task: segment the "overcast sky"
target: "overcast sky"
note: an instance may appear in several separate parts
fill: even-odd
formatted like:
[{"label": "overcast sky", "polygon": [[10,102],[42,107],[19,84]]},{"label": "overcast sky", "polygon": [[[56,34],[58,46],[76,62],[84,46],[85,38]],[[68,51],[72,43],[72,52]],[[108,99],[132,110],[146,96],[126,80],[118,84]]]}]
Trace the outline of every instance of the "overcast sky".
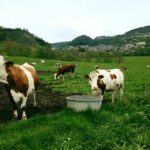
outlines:
[{"label": "overcast sky", "polygon": [[85,34],[93,38],[97,36],[107,35],[111,36],[113,35],[122,34],[132,29],[143,26],[150,25],[150,0],[0,0],[0,26],[11,28],[23,28],[27,29],[32,33],[50,43],[64,41],[69,41],[73,39],[78,36]]}]

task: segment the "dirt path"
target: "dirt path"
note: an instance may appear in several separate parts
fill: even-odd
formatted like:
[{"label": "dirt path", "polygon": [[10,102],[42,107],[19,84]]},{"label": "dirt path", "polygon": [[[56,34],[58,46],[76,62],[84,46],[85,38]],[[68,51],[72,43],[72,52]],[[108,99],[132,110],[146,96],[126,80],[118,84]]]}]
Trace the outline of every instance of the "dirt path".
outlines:
[{"label": "dirt path", "polygon": [[[37,116],[43,114],[54,113],[59,111],[66,107],[66,102],[65,97],[67,96],[59,93],[52,93],[51,88],[50,90],[50,85],[46,84],[40,84],[39,89],[38,87],[37,100],[37,106],[35,109],[33,106],[33,101],[31,95],[29,98],[27,102],[27,108],[26,113],[27,111],[27,117],[30,118],[34,116]],[[12,105],[8,98],[8,96],[6,92],[3,84],[1,82],[0,85],[0,123],[2,123],[12,121],[13,118],[12,117],[13,110]]]}]

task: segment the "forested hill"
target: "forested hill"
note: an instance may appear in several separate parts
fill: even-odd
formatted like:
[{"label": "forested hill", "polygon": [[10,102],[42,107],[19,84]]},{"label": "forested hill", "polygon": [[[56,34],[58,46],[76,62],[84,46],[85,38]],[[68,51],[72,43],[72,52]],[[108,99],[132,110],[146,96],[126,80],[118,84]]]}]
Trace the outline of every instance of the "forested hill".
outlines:
[{"label": "forested hill", "polygon": [[[58,49],[63,50],[78,50],[84,52],[88,50],[92,51],[96,51],[109,52],[111,51],[120,49],[124,54],[131,55],[150,55],[150,26],[144,26],[146,27],[142,27],[135,29],[131,30],[121,35],[111,36],[98,36],[94,39],[86,35],[82,35],[78,37],[77,37],[71,41],[55,43],[51,44],[47,42],[40,38],[34,35],[27,30],[18,28],[14,29],[0,27],[0,54],[8,55],[21,56],[26,56],[39,57],[48,58],[52,57],[57,56],[59,52],[53,51]],[[52,45],[53,50],[52,51],[51,46]]]},{"label": "forested hill", "polygon": [[0,54],[15,55],[20,55],[27,56],[32,55],[36,56],[40,55],[40,53],[48,52],[51,48],[51,44],[50,44],[42,39],[30,33],[28,30],[24,29],[23,30],[19,28],[13,29],[8,28],[0,27]]},{"label": "forested hill", "polygon": [[75,49],[78,47],[86,48],[87,49],[97,51],[110,50],[108,51],[120,48],[124,51],[127,52],[138,52],[149,53],[148,56],[150,53],[150,26],[144,26],[146,27],[142,27],[131,30],[125,33],[125,34],[113,36],[98,36],[94,39],[91,38],[85,35],[80,36],[72,40],[73,41],[65,42],[53,43],[52,46],[53,48],[72,49],[74,48]]}]

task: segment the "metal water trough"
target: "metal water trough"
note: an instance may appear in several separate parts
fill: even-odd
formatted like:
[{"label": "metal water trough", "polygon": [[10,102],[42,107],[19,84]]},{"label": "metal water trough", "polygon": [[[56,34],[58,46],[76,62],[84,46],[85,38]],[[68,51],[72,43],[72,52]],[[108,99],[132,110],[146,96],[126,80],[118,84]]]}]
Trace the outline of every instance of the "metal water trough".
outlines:
[{"label": "metal water trough", "polygon": [[70,96],[66,97],[67,101],[67,107],[72,109],[76,111],[76,112],[88,110],[87,109],[95,110],[99,110],[101,108],[102,102],[98,97],[83,95],[72,95],[74,96]]}]

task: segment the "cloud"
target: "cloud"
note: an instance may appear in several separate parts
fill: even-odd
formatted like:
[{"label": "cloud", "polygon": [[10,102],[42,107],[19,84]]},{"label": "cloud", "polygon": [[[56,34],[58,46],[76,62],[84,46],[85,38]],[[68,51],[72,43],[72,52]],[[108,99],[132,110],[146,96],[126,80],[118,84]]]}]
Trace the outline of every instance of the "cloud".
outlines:
[{"label": "cloud", "polygon": [[51,43],[63,41],[69,41],[73,39],[79,35],[78,33],[73,30],[73,29],[69,27],[55,26],[49,26],[49,28],[44,28],[40,30],[38,29],[35,31],[33,31],[37,34],[36,35],[43,37],[43,39],[50,42]]},{"label": "cloud", "polygon": [[51,43],[61,41],[71,40],[77,36],[85,34],[94,38],[97,36],[106,35],[110,35],[121,34],[129,30],[142,26],[149,25],[150,23],[150,10],[149,8],[150,4],[150,0],[127,0],[123,1],[119,0],[12,0],[1,0],[0,11],[0,26],[8,27],[12,28],[16,28],[16,27],[28,29],[32,33],[38,36]]}]

